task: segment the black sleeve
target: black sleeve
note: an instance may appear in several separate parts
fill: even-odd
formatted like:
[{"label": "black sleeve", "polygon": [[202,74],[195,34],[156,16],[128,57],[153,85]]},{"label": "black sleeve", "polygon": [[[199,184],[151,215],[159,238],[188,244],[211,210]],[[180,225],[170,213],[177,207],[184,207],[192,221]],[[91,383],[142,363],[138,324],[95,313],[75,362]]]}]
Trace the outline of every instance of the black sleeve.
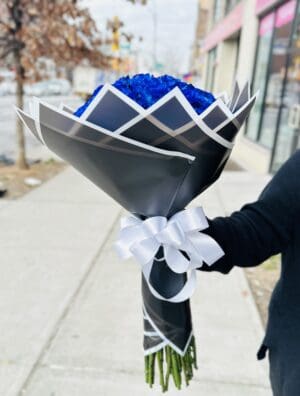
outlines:
[{"label": "black sleeve", "polygon": [[210,226],[205,232],[214,238],[224,250],[225,254],[220,260],[210,267],[204,265],[201,269],[205,271],[219,271],[223,273],[227,273],[231,270],[233,266],[248,267],[255,266],[261,263],[272,255],[280,253],[284,251],[288,245],[292,236],[294,222],[297,216],[299,219],[300,207],[300,150],[298,150],[280,169],[263,191],[257,201],[253,203],[245,205],[240,211],[234,212],[230,217],[218,217],[209,221]]}]

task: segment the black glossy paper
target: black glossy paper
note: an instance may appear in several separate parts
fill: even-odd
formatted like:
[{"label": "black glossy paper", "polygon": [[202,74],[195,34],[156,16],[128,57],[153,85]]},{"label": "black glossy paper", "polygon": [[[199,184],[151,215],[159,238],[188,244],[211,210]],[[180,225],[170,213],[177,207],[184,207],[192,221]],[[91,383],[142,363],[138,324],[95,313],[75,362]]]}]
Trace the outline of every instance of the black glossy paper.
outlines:
[{"label": "black glossy paper", "polygon": [[[37,138],[58,155],[73,166],[127,210],[143,219],[158,215],[169,217],[183,209],[197,196],[212,184],[220,175],[230,155],[234,139],[240,127],[247,117],[255,101],[255,97],[250,98],[248,84],[241,91],[236,84],[232,100],[227,105],[220,98],[199,117],[190,107],[180,92],[162,99],[146,111],[109,88],[102,91],[99,101],[95,100],[80,119],[71,114],[68,108],[59,110],[42,103],[38,104],[39,119],[35,120],[23,112],[17,112],[25,124]],[[152,294],[143,276],[142,278],[142,290],[145,334],[144,341],[145,352],[151,350],[166,340],[183,353],[192,334],[192,321],[189,301],[178,303],[172,303],[158,299]],[[186,281],[186,274],[177,274],[171,271],[166,262],[154,260],[149,283],[164,297],[169,298],[178,293]],[[161,259],[164,251],[161,247],[156,257]]]}]

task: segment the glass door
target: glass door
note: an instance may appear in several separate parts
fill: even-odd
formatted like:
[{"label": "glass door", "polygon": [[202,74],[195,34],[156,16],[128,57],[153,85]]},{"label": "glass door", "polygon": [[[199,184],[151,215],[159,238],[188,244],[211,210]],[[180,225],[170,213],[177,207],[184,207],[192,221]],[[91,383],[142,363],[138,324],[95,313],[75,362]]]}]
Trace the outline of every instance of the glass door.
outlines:
[{"label": "glass door", "polygon": [[277,9],[275,19],[275,27],[269,71],[267,87],[265,98],[260,131],[258,139],[259,143],[267,148],[272,149],[273,147],[279,113],[280,112],[282,91],[284,84],[287,64],[290,39],[292,31],[296,5],[296,0],[291,0]]},{"label": "glass door", "polygon": [[273,158],[271,166],[271,169],[274,173],[289,157],[296,149],[300,147],[300,141],[299,137],[300,131],[299,119],[300,105],[300,3],[299,1],[297,15],[294,24],[293,32],[289,50],[288,66],[282,100],[277,136],[275,141]]}]

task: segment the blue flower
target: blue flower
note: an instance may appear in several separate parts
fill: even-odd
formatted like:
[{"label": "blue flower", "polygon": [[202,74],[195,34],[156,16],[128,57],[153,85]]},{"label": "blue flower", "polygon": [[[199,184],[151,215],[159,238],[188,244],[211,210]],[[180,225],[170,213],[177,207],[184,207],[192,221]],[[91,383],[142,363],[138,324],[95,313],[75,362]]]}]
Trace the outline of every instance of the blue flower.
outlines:
[{"label": "blue flower", "polygon": [[74,114],[75,115],[79,117],[83,114],[86,109],[93,100],[94,98],[98,93],[102,89],[103,85],[99,85],[94,91],[93,93],[86,102],[75,111]]},{"label": "blue flower", "polygon": [[[169,75],[164,75],[157,77],[147,73],[148,74],[137,74],[132,77],[126,76],[120,78],[114,83],[112,85],[126,95],[132,99],[146,110],[174,88],[178,87],[198,114],[200,114],[215,101],[214,96],[210,93],[195,87],[191,84],[186,83]],[[99,85],[95,90],[91,96],[82,106],[78,108],[74,114],[77,116],[81,116],[97,94],[102,89],[103,85]]]}]

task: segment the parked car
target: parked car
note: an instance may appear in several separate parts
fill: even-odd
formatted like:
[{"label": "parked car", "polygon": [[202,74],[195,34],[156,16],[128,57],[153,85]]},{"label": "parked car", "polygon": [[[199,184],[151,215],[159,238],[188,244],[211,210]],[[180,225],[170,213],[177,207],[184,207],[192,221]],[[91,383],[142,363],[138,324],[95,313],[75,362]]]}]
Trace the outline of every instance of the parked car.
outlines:
[{"label": "parked car", "polygon": [[40,82],[39,82],[31,84],[25,84],[24,89],[25,94],[31,96],[43,96],[47,95],[47,86],[46,82],[42,81]]},{"label": "parked car", "polygon": [[65,79],[51,79],[53,80],[48,80],[47,83],[48,94],[51,95],[66,95],[70,94],[71,90],[71,85],[69,81]]},{"label": "parked car", "polygon": [[64,79],[52,79],[48,80],[42,81],[32,84],[26,84],[25,87],[25,93],[26,95],[35,96],[43,96],[62,95],[66,95],[70,94],[71,90],[71,85],[69,81]]},{"label": "parked car", "polygon": [[13,81],[2,81],[0,84],[0,96],[10,95],[14,95],[16,92],[16,83]]}]

